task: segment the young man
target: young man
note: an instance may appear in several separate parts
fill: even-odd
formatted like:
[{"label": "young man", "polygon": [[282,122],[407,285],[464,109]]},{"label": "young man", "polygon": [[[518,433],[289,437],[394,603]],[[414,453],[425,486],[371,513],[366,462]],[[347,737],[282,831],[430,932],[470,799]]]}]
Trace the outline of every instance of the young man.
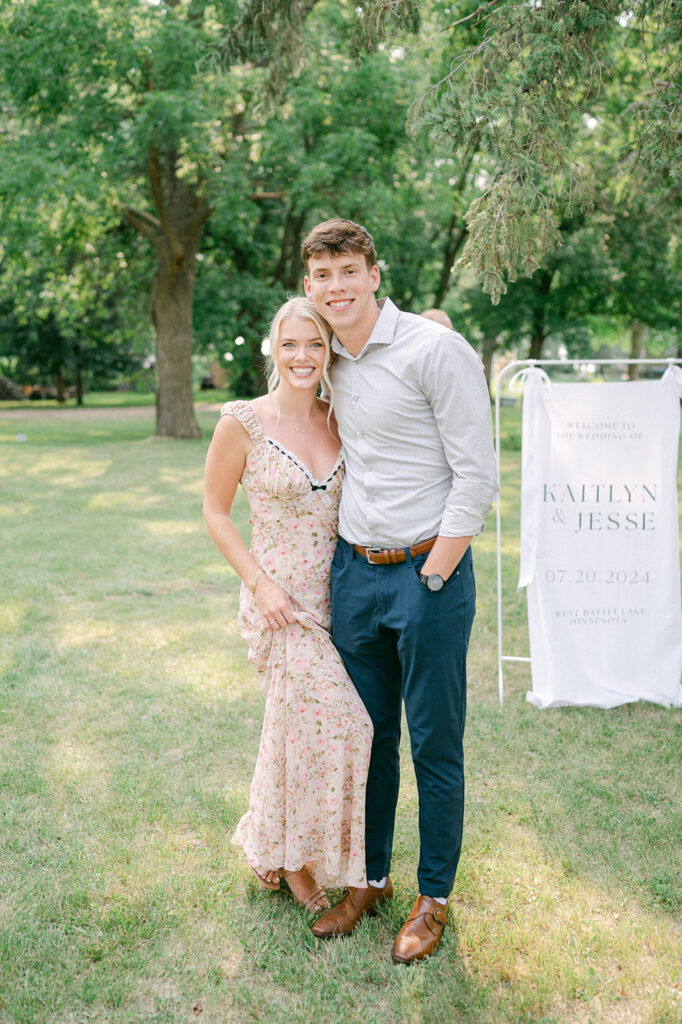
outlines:
[{"label": "young man", "polygon": [[419,896],[393,947],[393,961],[407,964],[433,953],[440,941],[461,848],[464,790],[462,739],[465,719],[467,647],[475,610],[475,587],[469,543],[481,530],[498,489],[489,400],[481,362],[462,336],[419,316],[399,311],[388,298],[375,300],[380,278],[373,241],[365,227],[340,218],[317,225],[302,243],[306,294],[332,327],[334,405],[345,456],[345,474],[340,511],[339,540],[332,566],[332,637],[375,726],[367,789],[366,856],[368,887],[348,889],[342,901],[315,921],[313,932],[319,938],[350,934],[361,918],[394,892],[389,873],[398,790],[401,707],[404,700],[419,795]]}]

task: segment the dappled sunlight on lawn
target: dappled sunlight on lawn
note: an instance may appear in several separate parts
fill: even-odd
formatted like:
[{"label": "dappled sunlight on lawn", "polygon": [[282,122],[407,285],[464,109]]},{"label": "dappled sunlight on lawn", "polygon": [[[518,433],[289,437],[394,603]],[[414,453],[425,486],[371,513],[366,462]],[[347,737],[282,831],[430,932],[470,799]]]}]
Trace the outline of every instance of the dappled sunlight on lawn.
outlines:
[{"label": "dappled sunlight on lawn", "polygon": [[202,521],[189,519],[190,520],[146,520],[139,523],[139,528],[147,531],[154,536],[163,537],[170,537],[194,534],[205,534],[205,528]]},{"label": "dappled sunlight on lawn", "polygon": [[88,510],[99,511],[125,510],[129,509],[135,512],[141,509],[157,507],[163,504],[164,498],[148,487],[138,486],[130,486],[122,490],[111,490],[101,491],[91,497],[85,506]]},{"label": "dappled sunlight on lawn", "polygon": [[159,474],[159,481],[169,486],[174,490],[180,490],[186,493],[203,496],[203,474],[198,474],[192,469],[185,471],[166,467],[161,470]]},{"label": "dappled sunlight on lawn", "polygon": [[24,422],[18,422],[5,416],[0,416],[0,444],[17,445],[25,444],[28,438],[27,429],[27,424]]},{"label": "dappled sunlight on lawn", "polygon": [[0,600],[0,636],[10,634],[16,634],[20,632],[24,617],[29,614],[31,607],[31,602],[27,599],[16,596]]},{"label": "dappled sunlight on lawn", "polygon": [[67,456],[60,454],[52,453],[36,456],[30,466],[24,469],[28,477],[37,478],[44,482],[60,487],[80,487],[84,486],[93,480],[104,476],[110,468],[112,463],[111,459],[86,458],[82,454],[71,456]]},{"label": "dappled sunlight on lawn", "polygon": [[[78,657],[78,674],[91,677],[93,684],[102,677],[109,678],[113,670],[131,685],[137,679],[142,689],[154,691],[160,686],[169,693],[218,712],[226,702],[245,699],[263,703],[254,672],[248,665],[246,645],[241,641],[235,616],[225,606],[212,609],[210,603],[202,605],[206,614],[185,614],[183,619],[178,617],[182,604],[174,601],[172,610],[162,600],[146,600],[144,595],[134,594],[126,601],[126,595],[114,595],[122,602],[117,608],[109,598],[104,605],[98,600],[87,615],[80,603],[62,602],[56,607],[56,620],[51,630],[51,646],[55,656],[66,659]],[[125,645],[121,641],[121,626],[133,618],[135,628],[126,630]],[[182,593],[192,595],[191,589]]]},{"label": "dappled sunlight on lawn", "polygon": [[532,993],[535,1010],[558,1012],[578,999],[592,1013],[618,1010],[626,1020],[653,1021],[644,1010],[658,991],[674,982],[660,962],[662,958],[674,963],[682,938],[682,930],[675,922],[661,931],[661,912],[645,906],[626,890],[603,886],[580,874],[568,876],[557,857],[551,857],[538,833],[522,823],[498,819],[490,823],[485,851],[469,851],[463,860],[453,896],[453,912],[459,923],[459,951],[469,970],[497,989],[511,984]]},{"label": "dappled sunlight on lawn", "polygon": [[171,666],[174,678],[184,680],[183,692],[186,698],[199,703],[210,711],[223,711],[227,702],[244,700],[251,701],[258,705],[262,704],[262,697],[256,681],[255,672],[251,675],[246,666],[246,650],[241,657],[239,652],[232,651],[225,638],[222,645],[216,644],[216,648],[192,655],[191,658],[178,658]]},{"label": "dappled sunlight on lawn", "polygon": [[234,569],[224,560],[218,557],[196,568],[199,576],[209,579],[209,585],[213,587],[226,587],[230,585],[235,585],[238,587],[240,583],[240,578]]},{"label": "dappled sunlight on lawn", "polygon": [[0,504],[0,517],[7,518],[12,518],[29,516],[37,510],[37,504],[22,502],[14,502],[9,505]]},{"label": "dappled sunlight on lawn", "polygon": [[117,639],[117,626],[109,620],[83,618],[82,612],[76,615],[69,612],[62,622],[57,628],[54,641],[56,653],[65,654],[70,650],[108,642],[115,643]]},{"label": "dappled sunlight on lawn", "polygon": [[125,642],[122,642],[120,616],[107,614],[105,606],[98,602],[97,609],[101,614],[85,615],[80,603],[62,602],[56,607],[55,624],[52,632],[54,651],[61,656],[79,651],[89,657],[93,675],[99,671],[110,671],[114,668],[123,671],[129,664],[138,667],[149,656],[163,651],[174,642],[174,637],[166,624],[155,615],[152,622],[140,615],[135,617],[134,627],[125,633]]}]

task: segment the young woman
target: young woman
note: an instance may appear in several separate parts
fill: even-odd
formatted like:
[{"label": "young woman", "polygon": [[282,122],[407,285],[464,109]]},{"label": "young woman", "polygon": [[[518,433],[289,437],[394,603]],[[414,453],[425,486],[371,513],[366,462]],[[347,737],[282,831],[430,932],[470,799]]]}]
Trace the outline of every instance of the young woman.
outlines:
[{"label": "young woman", "polygon": [[[206,460],[204,513],[208,531],[220,551],[242,578],[239,625],[266,695],[265,715],[248,810],[239,823],[232,841],[243,848],[252,869],[264,887],[277,889],[283,876],[297,903],[316,913],[328,906],[322,886],[365,886],[364,821],[365,789],[372,735],[370,720],[331,641],[329,579],[335,545],[343,469],[340,445],[330,404],[317,396],[321,380],[332,395],[327,372],[331,356],[329,327],[306,298],[295,297],[278,309],[270,331],[271,365],[268,394],[249,402],[234,402],[224,405]],[[249,550],[229,515],[240,481],[251,508],[252,536]]]}]

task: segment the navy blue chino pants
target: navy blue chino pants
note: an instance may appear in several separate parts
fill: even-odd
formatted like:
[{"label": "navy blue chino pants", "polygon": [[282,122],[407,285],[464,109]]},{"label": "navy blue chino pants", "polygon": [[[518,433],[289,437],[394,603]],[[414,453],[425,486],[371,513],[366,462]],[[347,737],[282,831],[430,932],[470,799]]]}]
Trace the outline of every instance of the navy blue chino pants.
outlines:
[{"label": "navy blue chino pants", "polygon": [[418,871],[419,892],[430,897],[447,897],[452,889],[461,849],[464,799],[463,740],[466,704],[466,656],[475,610],[475,582],[470,548],[440,592],[431,592],[416,578],[428,555],[412,558],[406,548],[407,562],[393,565],[371,565],[341,538],[333,557],[331,577],[333,639],[352,680],[373,721],[374,735],[367,787],[366,812],[366,862],[368,879],[380,879],[389,873],[399,784],[399,752],[402,704],[404,700],[419,797],[420,857]]}]

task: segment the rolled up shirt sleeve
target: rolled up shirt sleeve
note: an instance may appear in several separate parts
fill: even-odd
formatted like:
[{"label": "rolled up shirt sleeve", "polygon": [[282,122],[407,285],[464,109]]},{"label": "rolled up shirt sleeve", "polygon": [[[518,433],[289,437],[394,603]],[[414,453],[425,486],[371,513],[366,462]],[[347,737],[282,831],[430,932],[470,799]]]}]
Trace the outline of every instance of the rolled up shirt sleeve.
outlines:
[{"label": "rolled up shirt sleeve", "polygon": [[435,338],[429,355],[422,363],[422,390],[431,406],[445,456],[452,473],[452,485],[447,498],[439,533],[445,537],[474,536],[483,531],[486,517],[499,493],[498,476],[494,449],[490,401],[482,363],[467,341],[456,332],[445,332]]}]

